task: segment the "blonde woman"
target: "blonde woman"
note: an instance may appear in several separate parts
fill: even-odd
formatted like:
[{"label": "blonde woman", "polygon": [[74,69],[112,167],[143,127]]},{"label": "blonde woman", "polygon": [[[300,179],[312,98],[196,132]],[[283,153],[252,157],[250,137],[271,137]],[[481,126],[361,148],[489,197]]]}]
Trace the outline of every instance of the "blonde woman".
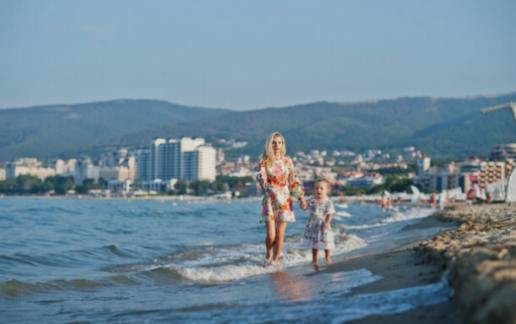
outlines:
[{"label": "blonde woman", "polygon": [[284,138],[279,132],[274,132],[268,138],[265,145],[264,152],[259,164],[259,171],[257,175],[257,180],[261,187],[264,193],[262,204],[261,222],[266,224],[266,238],[265,243],[266,247],[265,266],[272,264],[278,265],[284,242],[285,232],[288,222],[295,222],[295,216],[293,210],[293,198],[298,200],[302,209],[306,209],[306,201],[304,197],[304,191],[301,183],[296,176],[292,159],[285,155],[286,150],[286,146]]}]

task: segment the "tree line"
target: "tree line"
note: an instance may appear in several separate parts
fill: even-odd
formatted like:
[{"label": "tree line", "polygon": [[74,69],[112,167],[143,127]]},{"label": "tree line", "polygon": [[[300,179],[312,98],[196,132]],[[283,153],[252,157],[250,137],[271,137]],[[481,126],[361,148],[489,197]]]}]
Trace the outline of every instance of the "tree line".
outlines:
[{"label": "tree line", "polygon": [[[31,175],[20,175],[15,178],[0,181],[0,194],[13,194],[17,195],[32,194],[45,194],[52,193],[58,195],[64,195],[72,190],[79,194],[85,194],[92,190],[107,189],[107,181],[101,178],[96,182],[92,179],[86,179],[80,184],[75,184],[73,176],[54,176],[48,177],[42,180],[35,176]],[[192,194],[199,195],[205,195],[231,191],[244,191],[246,184],[254,181],[253,177],[239,177],[223,176],[216,176],[216,180],[212,182],[202,180],[190,181],[179,180],[175,185],[173,189],[168,191],[167,194],[172,195]]]}]

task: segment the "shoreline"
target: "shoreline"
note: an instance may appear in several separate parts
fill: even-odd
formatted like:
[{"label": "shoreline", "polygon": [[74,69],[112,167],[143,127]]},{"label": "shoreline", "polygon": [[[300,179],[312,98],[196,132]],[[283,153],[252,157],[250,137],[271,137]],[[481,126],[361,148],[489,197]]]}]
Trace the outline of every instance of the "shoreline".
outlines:
[{"label": "shoreline", "polygon": [[415,308],[408,311],[390,315],[372,315],[350,322],[367,324],[380,322],[413,323],[516,323],[516,207],[503,204],[479,205],[456,204],[452,209],[438,212],[419,223],[409,227],[432,226],[440,224],[453,224],[454,226],[428,239],[381,253],[355,257],[334,263],[324,270],[330,273],[366,268],[376,275],[383,276],[381,280],[353,289],[352,294],[380,292],[440,282],[444,274],[455,294],[447,301],[443,303]]},{"label": "shoreline", "polygon": [[[366,268],[374,274],[383,277],[380,280],[361,286],[352,289],[350,296],[361,294],[375,293],[431,284],[441,282],[443,274],[440,268],[435,264],[423,262],[423,258],[414,252],[414,247],[421,242],[417,242],[386,252],[354,257],[347,260],[337,262],[322,271],[332,273],[355,270]],[[419,307],[401,313],[381,315],[372,315],[359,319],[350,321],[349,323],[364,324],[370,324],[383,322],[404,324],[415,323],[438,323],[449,324],[462,322],[462,316],[457,305],[456,301],[453,297],[446,301],[441,303]]]},{"label": "shoreline", "polygon": [[457,229],[444,232],[436,236],[432,239],[421,242],[416,248],[416,252],[422,257],[427,264],[435,264],[443,270],[449,271],[449,282],[456,292],[456,299],[467,322],[480,323],[516,323],[516,206],[511,206],[504,204],[494,204],[490,205],[476,205],[468,206],[458,205],[454,209],[438,213],[439,220],[456,222],[460,224]]}]

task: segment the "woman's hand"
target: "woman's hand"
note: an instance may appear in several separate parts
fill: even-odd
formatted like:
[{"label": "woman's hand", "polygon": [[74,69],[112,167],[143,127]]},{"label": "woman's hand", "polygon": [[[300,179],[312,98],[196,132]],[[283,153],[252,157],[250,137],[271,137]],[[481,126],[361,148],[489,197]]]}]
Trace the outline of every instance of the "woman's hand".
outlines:
[{"label": "woman's hand", "polygon": [[300,197],[299,201],[300,207],[303,211],[304,210],[307,208],[307,203],[305,198],[304,197]]}]

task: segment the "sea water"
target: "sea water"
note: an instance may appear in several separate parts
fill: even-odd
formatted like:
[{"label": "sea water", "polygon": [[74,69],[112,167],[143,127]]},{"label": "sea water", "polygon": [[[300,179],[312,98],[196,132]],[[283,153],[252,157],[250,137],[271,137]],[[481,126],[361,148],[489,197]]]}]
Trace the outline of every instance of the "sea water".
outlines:
[{"label": "sea water", "polygon": [[[338,323],[373,315],[399,313],[416,307],[443,302],[448,299],[448,288],[442,283],[369,294],[351,294],[351,289],[382,279],[367,268],[335,273],[317,272],[310,266],[311,252],[303,243],[302,236],[308,215],[296,209],[297,222],[288,225],[285,247],[280,269],[264,268],[264,225],[258,222],[259,203],[257,199],[225,201],[113,200],[50,199],[32,198],[1,198],[0,203],[0,311],[2,322],[119,322],[123,323],[160,322],[308,322],[321,321]],[[420,221],[432,213],[429,209],[405,208],[384,212],[374,205],[338,205],[333,226],[336,241],[335,262],[363,254],[382,252],[432,236],[441,228],[413,228],[406,230],[405,226]]]}]

